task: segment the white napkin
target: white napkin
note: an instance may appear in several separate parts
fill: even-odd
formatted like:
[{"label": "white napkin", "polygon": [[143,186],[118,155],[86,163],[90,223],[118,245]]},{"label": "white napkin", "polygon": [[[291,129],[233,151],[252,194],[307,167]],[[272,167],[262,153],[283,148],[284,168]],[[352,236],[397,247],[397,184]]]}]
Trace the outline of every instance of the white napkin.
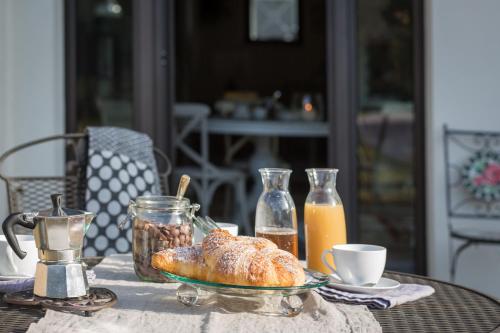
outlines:
[{"label": "white napkin", "polygon": [[44,318],[30,326],[28,333],[94,333],[136,333],[172,332],[179,333],[236,333],[240,332],[251,333],[271,332],[276,333],[330,332],[341,333],[379,333],[383,330],[367,307],[359,305],[335,304],[326,301],[313,292],[304,302],[304,311],[296,317],[279,317],[265,316],[254,312],[260,310],[260,302],[280,302],[279,298],[264,298],[256,300],[247,299],[244,303],[221,295],[215,304],[206,303],[199,306],[187,307],[177,301],[176,293],[179,283],[156,283],[140,281],[134,273],[132,255],[127,255],[110,255],[94,268],[97,276],[96,286],[108,288],[118,295],[118,302],[112,307],[97,312],[91,317],[85,317],[73,314],[48,310]]},{"label": "white napkin", "polygon": [[[12,280],[0,281],[0,293],[14,293],[20,291],[26,290],[33,289],[34,285],[34,278],[26,277],[28,278],[23,278]],[[93,270],[87,270],[87,279],[90,284],[94,282],[96,278],[96,276]]]},{"label": "white napkin", "polygon": [[385,309],[394,307],[394,306],[417,300],[424,297],[432,295],[435,291],[431,286],[415,284],[402,284],[397,288],[374,294],[364,294],[338,290],[333,287],[328,285],[321,287],[316,290],[325,300],[333,302],[339,302],[358,305],[365,305],[371,309]]},{"label": "white napkin", "polygon": [[34,278],[23,278],[19,279],[13,280],[0,281],[0,293],[12,293],[25,290],[32,289],[33,289],[34,283]]}]

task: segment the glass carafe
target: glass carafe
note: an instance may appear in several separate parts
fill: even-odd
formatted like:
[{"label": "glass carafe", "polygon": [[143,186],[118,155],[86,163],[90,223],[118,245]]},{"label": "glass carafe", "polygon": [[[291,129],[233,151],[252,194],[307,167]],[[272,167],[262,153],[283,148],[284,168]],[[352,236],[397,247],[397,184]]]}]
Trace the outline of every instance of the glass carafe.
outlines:
[{"label": "glass carafe", "polygon": [[292,171],[287,169],[271,168],[258,169],[261,174],[264,189],[258,200],[256,211],[255,230],[256,237],[263,237],[272,241],[281,249],[298,256],[298,241],[296,211],[295,205],[288,189],[290,175]]},{"label": "glass carafe", "polygon": [[338,169],[306,169],[310,185],[310,191],[305,202],[304,219],[305,231],[307,268],[328,274],[332,273],[327,266],[323,264],[321,257],[324,250],[329,249],[335,244],[346,244],[346,225],[344,211],[342,203],[335,186]]}]

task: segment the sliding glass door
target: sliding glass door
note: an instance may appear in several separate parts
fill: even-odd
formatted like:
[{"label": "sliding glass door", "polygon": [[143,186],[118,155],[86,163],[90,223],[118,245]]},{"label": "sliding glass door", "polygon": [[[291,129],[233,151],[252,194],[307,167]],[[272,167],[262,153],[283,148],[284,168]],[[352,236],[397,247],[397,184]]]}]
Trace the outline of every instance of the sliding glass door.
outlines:
[{"label": "sliding glass door", "polygon": [[330,63],[328,75],[329,110],[332,116],[330,150],[332,160],[341,170],[339,181],[341,194],[347,208],[349,238],[351,242],[373,243],[385,246],[388,250],[387,268],[400,271],[425,273],[425,236],[424,178],[423,99],[422,2],[409,0],[333,0],[327,11],[327,17],[329,21],[328,56]]},{"label": "sliding glass door", "polygon": [[81,131],[87,126],[117,126],[129,128],[133,127],[132,109],[133,105],[133,79],[132,24],[133,20],[132,1],[128,0],[90,0],[86,1],[76,1],[68,6],[73,6],[74,14],[69,23],[74,25],[73,40],[69,41],[76,47],[74,67],[76,106],[73,125],[75,131]]},{"label": "sliding glass door", "polygon": [[356,114],[357,199],[359,231],[359,241],[365,243],[375,243],[388,247],[389,257],[388,268],[400,271],[415,272],[416,233],[419,227],[416,215],[418,195],[416,186],[415,173],[421,166],[416,159],[416,151],[424,142],[416,142],[415,138],[417,109],[415,105],[414,28],[413,22],[416,18],[412,2],[399,0],[358,0],[357,59],[359,102]]},{"label": "sliding glass door", "polygon": [[135,129],[149,134],[154,140],[156,145],[171,154],[171,121],[170,117],[173,97],[173,75],[174,57],[166,57],[171,54],[169,41],[173,40],[171,36],[173,29],[173,0],[75,0],[65,2],[66,86],[66,131],[71,132],[83,131],[87,126],[115,126]]}]

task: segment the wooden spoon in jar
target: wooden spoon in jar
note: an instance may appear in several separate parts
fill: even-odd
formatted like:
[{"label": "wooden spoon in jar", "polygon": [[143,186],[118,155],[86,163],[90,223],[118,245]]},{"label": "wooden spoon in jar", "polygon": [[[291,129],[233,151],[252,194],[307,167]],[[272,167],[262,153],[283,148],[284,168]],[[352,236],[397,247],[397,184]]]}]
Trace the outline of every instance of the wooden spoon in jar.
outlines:
[{"label": "wooden spoon in jar", "polygon": [[179,200],[183,198],[186,191],[188,187],[190,181],[190,177],[188,175],[184,174],[185,175],[182,175],[179,182],[178,189],[176,196],[177,199]]}]

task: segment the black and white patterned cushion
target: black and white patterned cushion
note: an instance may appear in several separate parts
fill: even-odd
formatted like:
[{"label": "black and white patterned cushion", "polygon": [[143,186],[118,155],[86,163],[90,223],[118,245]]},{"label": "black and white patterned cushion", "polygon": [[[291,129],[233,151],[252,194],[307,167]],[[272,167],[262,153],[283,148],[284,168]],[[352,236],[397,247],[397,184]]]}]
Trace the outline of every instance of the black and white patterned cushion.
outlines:
[{"label": "black and white patterned cushion", "polygon": [[95,221],[90,227],[85,237],[84,256],[101,256],[116,253],[124,253],[131,252],[132,232],[131,226],[126,230],[119,230],[118,223],[126,217],[128,204],[130,200],[142,195],[157,194],[155,178],[155,174],[151,168],[143,162],[132,159],[125,155],[105,150],[97,150],[89,149],[87,172],[86,209],[97,214]]}]

